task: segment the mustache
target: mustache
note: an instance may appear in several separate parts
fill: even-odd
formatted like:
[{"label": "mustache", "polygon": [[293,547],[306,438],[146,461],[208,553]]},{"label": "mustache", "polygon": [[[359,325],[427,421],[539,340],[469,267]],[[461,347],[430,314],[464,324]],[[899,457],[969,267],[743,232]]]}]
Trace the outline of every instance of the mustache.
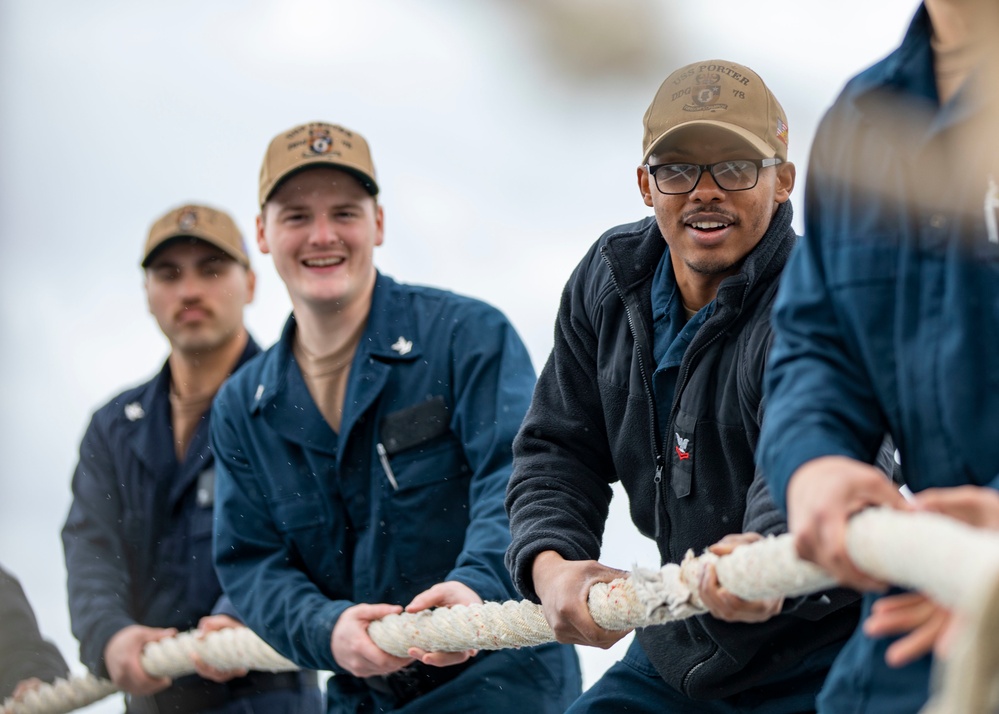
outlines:
[{"label": "mustache", "polygon": [[689,223],[693,217],[697,217],[701,219],[712,216],[716,216],[724,222],[732,224],[737,222],[736,216],[724,210],[712,207],[708,208],[701,208],[689,210],[681,215],[681,222],[685,223]]},{"label": "mustache", "polygon": [[199,310],[210,316],[213,316],[213,311],[201,301],[193,301],[183,304],[174,314],[175,319],[179,319],[186,312],[193,309]]}]

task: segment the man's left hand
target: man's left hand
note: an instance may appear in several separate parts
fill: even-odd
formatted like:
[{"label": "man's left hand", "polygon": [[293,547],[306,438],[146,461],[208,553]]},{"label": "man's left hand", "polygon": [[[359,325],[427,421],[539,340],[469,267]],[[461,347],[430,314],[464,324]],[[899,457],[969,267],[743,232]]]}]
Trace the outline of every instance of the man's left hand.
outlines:
[{"label": "man's left hand", "polygon": [[36,677],[31,677],[18,682],[11,696],[14,702],[21,702],[30,692],[38,690],[46,683]]},{"label": "man's left hand", "polygon": [[[751,601],[743,600],[720,585],[714,566],[710,563],[704,568],[699,584],[699,593],[702,601],[714,617],[729,622],[756,623],[764,622],[780,613],[784,601],[783,597],[767,600]],[[738,546],[755,542],[763,538],[758,533],[727,534],[723,539],[708,548],[709,551],[719,556],[728,555]]]},{"label": "man's left hand", "polygon": [[[482,604],[482,598],[466,585],[457,581],[447,581],[436,585],[417,595],[405,609],[409,613],[414,613],[436,607],[450,607],[456,605]],[[461,663],[476,655],[478,651],[473,649],[460,652],[428,652],[416,647],[411,647],[408,651],[409,656],[419,660],[425,664],[442,667]]]},{"label": "man's left hand", "polygon": [[[197,674],[206,679],[219,683],[225,682],[247,675],[248,669],[242,668],[227,670],[218,669],[206,663],[196,654],[192,652],[190,656]],[[203,637],[207,633],[229,628],[241,628],[246,627],[237,620],[227,615],[220,614],[203,617],[198,623],[199,637]]]}]

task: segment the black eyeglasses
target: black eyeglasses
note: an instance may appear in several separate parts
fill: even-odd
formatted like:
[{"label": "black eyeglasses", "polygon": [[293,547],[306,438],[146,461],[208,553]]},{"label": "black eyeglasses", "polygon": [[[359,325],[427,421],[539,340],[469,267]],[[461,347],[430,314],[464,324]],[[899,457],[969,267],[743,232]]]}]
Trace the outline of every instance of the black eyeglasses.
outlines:
[{"label": "black eyeglasses", "polygon": [[662,194],[673,195],[689,193],[696,187],[704,171],[708,171],[718,186],[725,191],[739,191],[753,189],[758,181],[760,168],[772,166],[782,163],[780,158],[755,159],[743,159],[724,161],[708,165],[703,165],[688,163],[669,163],[652,166],[646,163],[645,168],[654,179],[658,189]]}]

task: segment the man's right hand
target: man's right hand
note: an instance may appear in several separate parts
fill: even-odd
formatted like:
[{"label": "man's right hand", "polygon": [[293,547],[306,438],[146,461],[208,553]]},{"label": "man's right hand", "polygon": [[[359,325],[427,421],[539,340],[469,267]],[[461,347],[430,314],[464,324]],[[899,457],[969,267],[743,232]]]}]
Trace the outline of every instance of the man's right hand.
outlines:
[{"label": "man's right hand", "polygon": [[[903,666],[932,651],[938,657],[947,658],[959,631],[963,624],[961,614],[954,614],[919,593],[905,593],[883,598],[873,603],[871,613],[864,623],[864,631],[870,637],[882,637],[892,635],[904,635],[887,648],[885,658],[889,665],[895,667]],[[917,511],[937,512],[959,520],[977,528],[999,530],[999,492],[991,488],[965,485],[954,487],[926,489],[914,495],[912,505]]]},{"label": "man's right hand", "polygon": [[590,589],[594,584],[626,577],[628,573],[602,565],[596,561],[567,561],[554,551],[544,551],[536,557],[532,566],[532,576],[535,590],[541,602],[544,615],[552,629],[558,642],[594,646],[607,649],[626,635],[629,631],[611,631],[603,629],[593,621],[588,608],[588,598]]},{"label": "man's right hand", "polygon": [[174,628],[155,628],[138,625],[130,625],[120,630],[111,637],[104,649],[104,660],[111,680],[117,688],[135,696],[148,696],[162,691],[171,685],[171,679],[166,677],[151,677],[141,666],[141,657],[144,646],[148,643],[175,636],[178,631]]},{"label": "man's right hand", "polygon": [[913,507],[917,510],[941,513],[966,523],[974,527],[999,531],[999,492],[992,488],[967,485],[954,487],[926,489],[914,495]]},{"label": "man's right hand", "polygon": [[387,653],[378,647],[366,632],[370,623],[392,614],[397,614],[403,611],[402,606],[385,604],[358,604],[345,609],[335,624],[331,638],[331,649],[335,662],[353,675],[360,678],[389,674],[399,670],[413,662],[413,658],[400,658]]},{"label": "man's right hand", "polygon": [[787,492],[788,529],[794,536],[798,556],[817,564],[844,585],[862,591],[883,591],[888,585],[858,570],[846,551],[846,531],[849,518],[866,507],[882,505],[900,509],[910,510],[903,497],[883,473],[871,465],[844,456],[828,456],[810,460],[797,469],[789,481]]}]

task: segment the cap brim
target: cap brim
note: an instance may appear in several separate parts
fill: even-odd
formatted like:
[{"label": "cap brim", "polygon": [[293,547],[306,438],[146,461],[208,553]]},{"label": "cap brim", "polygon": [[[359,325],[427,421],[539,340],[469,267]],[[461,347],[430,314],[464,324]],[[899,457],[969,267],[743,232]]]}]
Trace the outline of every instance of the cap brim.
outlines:
[{"label": "cap brim", "polygon": [[247,256],[237,254],[232,247],[224,244],[212,238],[188,232],[168,236],[156,244],[146,255],[140,263],[141,268],[147,268],[156,256],[168,247],[182,240],[196,240],[207,244],[221,251],[245,267],[249,267],[249,261]]},{"label": "cap brim", "polygon": [[660,135],[653,141],[643,155],[642,161],[643,165],[655,151],[664,147],[663,143],[679,141],[683,135],[693,130],[716,129],[735,136],[759,154],[759,158],[771,158],[777,156],[776,150],[757,136],[741,127],[729,123],[707,120],[695,120],[673,127]]},{"label": "cap brim", "polygon": [[365,172],[349,164],[329,160],[317,159],[317,160],[294,166],[278,176],[260,201],[262,206],[270,199],[283,182],[295,175],[310,169],[325,167],[344,171],[354,177],[369,194],[376,196],[380,190],[374,179]]}]

